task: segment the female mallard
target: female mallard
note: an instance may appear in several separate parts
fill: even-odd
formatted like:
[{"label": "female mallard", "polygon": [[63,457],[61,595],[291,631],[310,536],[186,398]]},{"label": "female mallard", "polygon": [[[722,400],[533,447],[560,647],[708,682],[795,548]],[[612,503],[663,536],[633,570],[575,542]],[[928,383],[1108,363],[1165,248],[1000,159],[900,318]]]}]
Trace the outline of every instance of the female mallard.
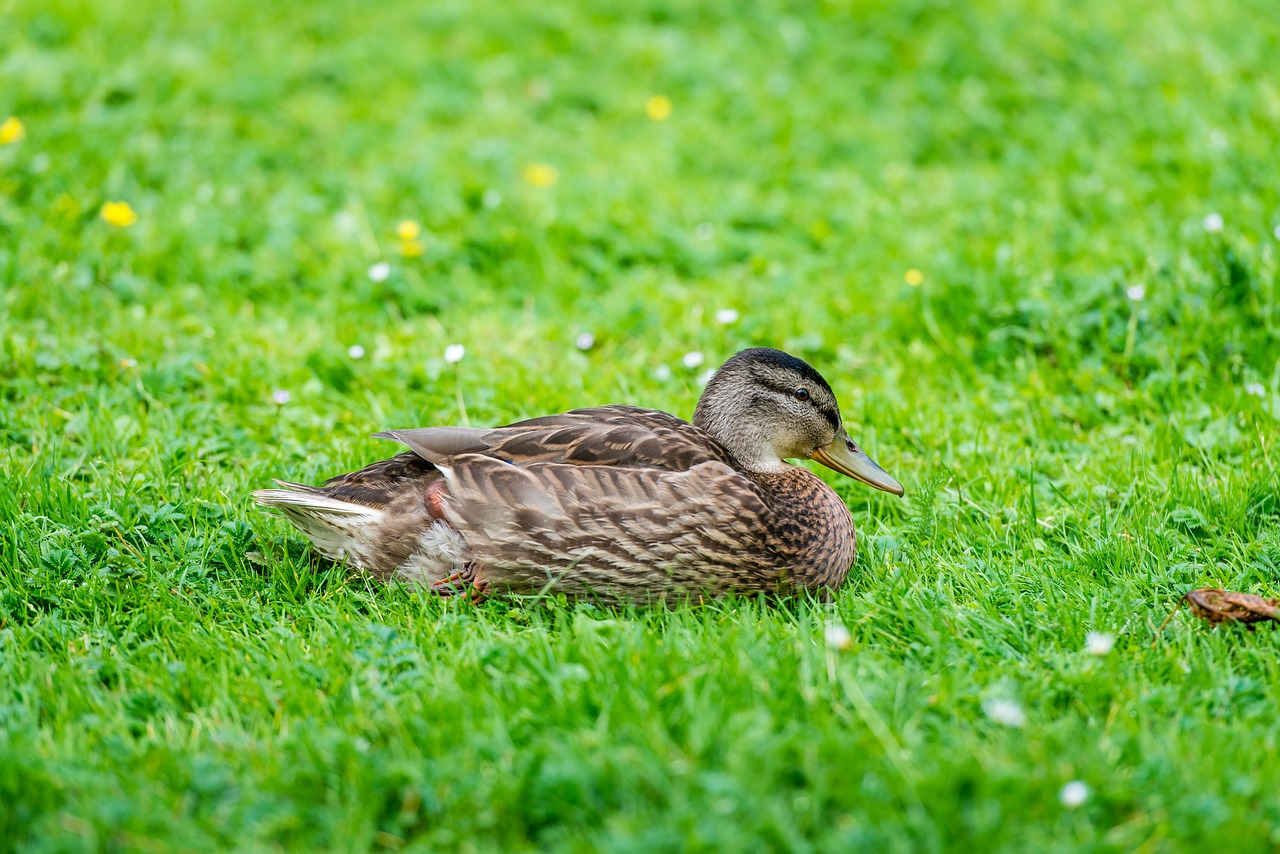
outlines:
[{"label": "female mallard", "polygon": [[387,431],[376,435],[401,442],[411,450],[314,487],[288,483],[253,495],[260,504],[280,509],[327,558],[346,561],[379,577],[422,583],[441,593],[457,592],[460,581],[478,593],[552,591],[634,601],[677,595],[774,592],[797,588],[834,589],[844,581],[854,556],[855,531],[848,507],[819,477],[783,459],[809,458],[877,488],[902,496],[903,488],[847,437],[831,386],[808,363],[778,350],[757,348],[740,351],[716,372],[704,390],[691,424],[664,412],[620,405],[582,409],[492,429],[447,427]]}]

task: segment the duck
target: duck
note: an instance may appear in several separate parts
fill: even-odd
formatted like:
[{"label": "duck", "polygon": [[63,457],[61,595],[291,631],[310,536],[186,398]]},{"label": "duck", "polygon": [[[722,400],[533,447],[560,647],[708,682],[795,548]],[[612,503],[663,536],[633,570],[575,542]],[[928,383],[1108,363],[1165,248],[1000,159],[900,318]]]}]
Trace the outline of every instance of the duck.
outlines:
[{"label": "duck", "polygon": [[381,580],[405,582],[443,596],[547,595],[641,603],[678,598],[813,592],[826,596],[843,585],[855,557],[855,524],[846,502],[818,475],[787,460],[811,460],[879,490],[902,496],[905,489],[848,436],[832,386],[806,361],[777,349],[760,347],[739,351],[714,372],[701,394],[690,422],[659,410],[612,404],[538,417],[494,428],[447,426],[391,430],[374,435],[403,444],[407,451],[314,486],[281,481],[252,495],[259,505],[281,512],[328,559],[345,562]]}]

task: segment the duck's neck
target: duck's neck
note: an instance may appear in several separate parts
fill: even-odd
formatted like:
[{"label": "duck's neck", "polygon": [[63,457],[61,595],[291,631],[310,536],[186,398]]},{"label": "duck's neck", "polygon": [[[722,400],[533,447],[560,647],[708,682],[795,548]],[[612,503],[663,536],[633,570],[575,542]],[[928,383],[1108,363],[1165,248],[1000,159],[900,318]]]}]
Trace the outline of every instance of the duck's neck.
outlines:
[{"label": "duck's neck", "polygon": [[700,403],[694,414],[693,424],[707,433],[726,450],[740,471],[764,474],[785,472],[794,467],[783,461],[770,436],[753,424],[750,418],[740,417],[737,413],[709,410]]},{"label": "duck's neck", "polygon": [[744,461],[739,456],[734,456],[737,469],[750,474],[755,475],[785,474],[797,468],[782,460],[757,459]]}]

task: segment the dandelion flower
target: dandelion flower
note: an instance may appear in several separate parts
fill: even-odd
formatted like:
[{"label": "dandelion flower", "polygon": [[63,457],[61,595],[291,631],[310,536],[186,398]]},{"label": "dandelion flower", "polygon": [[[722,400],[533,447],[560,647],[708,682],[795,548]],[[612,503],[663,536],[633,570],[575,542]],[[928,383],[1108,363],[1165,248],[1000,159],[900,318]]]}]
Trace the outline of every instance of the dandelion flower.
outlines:
[{"label": "dandelion flower", "polygon": [[7,145],[19,142],[25,138],[26,134],[26,130],[24,124],[16,116],[8,116],[0,126],[0,145]]},{"label": "dandelion flower", "polygon": [[282,406],[288,403],[291,396],[289,391],[285,390],[277,390],[273,392],[272,399],[277,406]]},{"label": "dandelion flower", "polygon": [[735,309],[731,308],[719,309],[715,314],[715,318],[717,322],[723,325],[730,325],[737,322],[739,318],[739,312]]},{"label": "dandelion flower", "polygon": [[672,111],[672,103],[669,97],[661,95],[656,95],[649,98],[646,104],[646,113],[651,120],[658,121],[662,121],[668,118]]},{"label": "dandelion flower", "polygon": [[1083,781],[1075,780],[1064,785],[1060,791],[1059,796],[1060,804],[1069,809],[1079,808],[1087,799],[1089,795],[1089,789]]},{"label": "dandelion flower", "polygon": [[364,357],[366,352],[364,347],[359,344],[353,344],[348,349],[348,356],[352,359],[360,359]]},{"label": "dandelion flower", "polygon": [[461,344],[449,344],[444,351],[444,359],[446,363],[452,364],[456,364],[462,360],[465,355],[465,347]]},{"label": "dandelion flower", "polygon": [[1019,704],[1013,700],[1001,698],[993,698],[983,703],[983,709],[988,718],[997,724],[1013,728],[1019,728],[1025,725],[1026,719],[1025,713]]},{"label": "dandelion flower", "polygon": [[852,645],[852,636],[850,631],[847,627],[837,622],[828,624],[825,629],[825,640],[827,645],[832,648],[841,652],[849,650]]},{"label": "dandelion flower", "polygon": [[400,242],[400,253],[405,257],[416,257],[420,256],[424,253],[425,249],[423,242],[419,240],[405,240]]},{"label": "dandelion flower", "polygon": [[110,225],[123,228],[131,226],[137,222],[138,217],[127,201],[108,201],[103,204],[100,210],[100,217]]},{"label": "dandelion flower", "polygon": [[547,188],[556,184],[560,174],[555,167],[544,163],[533,163],[526,166],[523,172],[523,178],[525,182],[534,187]]},{"label": "dandelion flower", "polygon": [[904,273],[904,281],[908,286],[917,287],[923,283],[924,279],[923,273],[919,269],[911,268]]},{"label": "dandelion flower", "polygon": [[422,230],[420,225],[415,221],[408,219],[400,221],[396,227],[396,234],[401,240],[408,241],[413,240],[419,237]]},{"label": "dandelion flower", "polygon": [[386,262],[377,262],[369,267],[367,274],[370,280],[376,283],[380,283],[386,281],[390,275],[391,269],[390,264]]},{"label": "dandelion flower", "polygon": [[1212,234],[1221,232],[1224,226],[1224,219],[1218,212],[1211,212],[1205,216],[1202,222],[1203,229],[1208,233]]},{"label": "dandelion flower", "polygon": [[576,337],[575,342],[575,346],[582,351],[588,351],[595,345],[595,339],[593,334],[589,332],[583,332]]},{"label": "dandelion flower", "polygon": [[1091,655],[1100,656],[1104,656],[1110,653],[1114,647],[1115,639],[1115,635],[1108,633],[1091,631],[1086,634],[1085,643],[1085,651]]},{"label": "dandelion flower", "polygon": [[1143,301],[1146,295],[1145,285],[1141,284],[1135,284],[1127,288],[1126,293],[1129,300],[1136,303]]},{"label": "dandelion flower", "polygon": [[703,364],[704,358],[703,354],[699,351],[692,351],[682,356],[682,364],[687,368],[692,369],[698,367]]},{"label": "dandelion flower", "polygon": [[1248,383],[1244,389],[1247,394],[1258,397],[1264,397],[1266,389],[1261,383]]}]

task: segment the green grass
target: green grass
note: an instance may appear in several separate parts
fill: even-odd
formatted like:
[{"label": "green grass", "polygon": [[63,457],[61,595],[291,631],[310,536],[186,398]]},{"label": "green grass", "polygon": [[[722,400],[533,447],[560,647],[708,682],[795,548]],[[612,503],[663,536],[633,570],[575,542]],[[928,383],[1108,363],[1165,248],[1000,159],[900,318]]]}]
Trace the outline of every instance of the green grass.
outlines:
[{"label": "green grass", "polygon": [[[0,2],[0,116],[17,115],[28,134],[0,154],[0,846],[37,850],[189,848],[743,850],[1258,850],[1280,845],[1280,632],[1206,629],[1183,611],[1156,632],[1182,592],[1203,584],[1280,595],[1280,315],[1277,294],[1280,29],[1271,0],[734,3],[150,2]],[[378,585],[310,557],[296,534],[247,499],[274,476],[313,482],[393,451],[367,434],[392,426],[496,422],[616,401],[692,413],[702,371],[743,346],[768,344],[805,356],[833,382],[852,433],[909,491],[902,502],[832,476],[861,529],[858,561],[834,604],[734,601],[663,611],[611,611],[559,603],[464,605]],[[97,216],[104,201],[127,200],[139,222],[115,229]],[[400,255],[399,220],[421,222],[423,255]],[[849,651],[827,647],[823,626],[839,620],[853,633]],[[1024,726],[1004,726],[989,713],[1000,699],[1023,709]],[[1109,656],[1084,652],[1089,631],[1117,635]],[[557,169],[553,187],[525,181],[531,163]],[[1075,779],[1090,793],[1074,810],[1058,794]],[[672,99],[665,122],[645,116],[651,95]],[[468,348],[456,371],[441,355],[453,342]]]}]

